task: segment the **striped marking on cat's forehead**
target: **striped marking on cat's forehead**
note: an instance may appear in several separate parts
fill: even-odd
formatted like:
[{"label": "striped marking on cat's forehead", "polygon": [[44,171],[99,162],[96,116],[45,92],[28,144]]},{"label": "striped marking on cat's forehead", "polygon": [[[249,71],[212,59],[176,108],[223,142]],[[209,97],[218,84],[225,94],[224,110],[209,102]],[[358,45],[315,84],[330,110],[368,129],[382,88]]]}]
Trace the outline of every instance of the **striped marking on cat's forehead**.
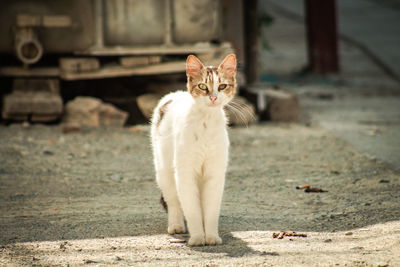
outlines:
[{"label": "striped marking on cat's forehead", "polygon": [[221,81],[220,77],[219,76],[218,70],[217,68],[212,66],[208,66],[207,68],[206,66],[206,71],[205,82],[208,83],[212,83],[216,82],[220,83]]}]

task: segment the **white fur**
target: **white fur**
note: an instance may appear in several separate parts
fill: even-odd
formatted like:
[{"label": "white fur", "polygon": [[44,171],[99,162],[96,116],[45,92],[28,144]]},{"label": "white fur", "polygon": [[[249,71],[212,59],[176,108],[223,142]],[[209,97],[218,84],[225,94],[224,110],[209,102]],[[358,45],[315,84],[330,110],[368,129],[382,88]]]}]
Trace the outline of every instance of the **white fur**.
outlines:
[{"label": "white fur", "polygon": [[[226,118],[222,107],[231,100],[224,94],[216,90],[217,94],[217,100],[213,106],[208,96],[201,96],[194,98],[187,92],[177,92],[166,95],[159,103],[154,112],[153,121],[151,132],[157,181],[168,207],[168,234],[185,232],[184,217],[186,220],[190,236],[189,245],[213,245],[223,243],[218,234],[218,223],[228,158],[229,141],[226,126]],[[153,123],[159,120],[159,108],[169,100],[173,100],[168,106],[160,124]]]}]

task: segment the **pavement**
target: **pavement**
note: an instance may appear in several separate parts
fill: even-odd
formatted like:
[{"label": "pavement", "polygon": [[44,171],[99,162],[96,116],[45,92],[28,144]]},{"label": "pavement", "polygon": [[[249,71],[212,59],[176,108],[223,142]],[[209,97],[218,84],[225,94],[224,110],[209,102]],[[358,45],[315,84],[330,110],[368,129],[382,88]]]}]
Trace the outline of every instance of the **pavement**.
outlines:
[{"label": "pavement", "polygon": [[[317,125],[260,123],[244,127],[232,127],[229,131],[231,146],[229,163],[221,211],[219,232],[224,244],[216,246],[190,247],[186,245],[187,235],[167,235],[167,215],[159,203],[160,191],[155,182],[148,125],[129,128],[91,128],[72,133],[63,133],[60,126],[15,124],[8,126],[0,126],[0,266],[272,266],[400,266],[400,173],[370,158],[327,130]],[[296,232],[302,236],[286,236],[279,240],[273,236],[281,231]],[[295,188],[305,184],[324,190],[311,193]]]},{"label": "pavement", "polygon": [[338,0],[338,6],[340,73],[322,76],[310,75],[305,75],[301,72],[307,64],[307,54],[305,34],[303,1],[290,0],[284,1],[270,0],[259,2],[261,13],[267,14],[273,18],[272,23],[262,27],[261,50],[261,80],[269,84],[278,85],[298,95],[301,100],[302,110],[312,123],[316,123],[331,131],[335,134],[370,156],[389,165],[395,169],[400,171],[400,53],[398,49],[400,42],[400,1],[353,0],[355,1]]}]

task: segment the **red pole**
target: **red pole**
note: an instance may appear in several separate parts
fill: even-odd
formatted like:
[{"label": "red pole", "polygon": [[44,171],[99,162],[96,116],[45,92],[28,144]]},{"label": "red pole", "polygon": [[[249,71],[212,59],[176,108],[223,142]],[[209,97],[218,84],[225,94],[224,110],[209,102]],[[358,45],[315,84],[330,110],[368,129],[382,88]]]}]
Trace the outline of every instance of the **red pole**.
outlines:
[{"label": "red pole", "polygon": [[338,46],[337,21],[337,5],[336,0],[305,0],[306,27],[307,33],[307,41],[309,62],[312,72],[318,73],[339,72]]}]

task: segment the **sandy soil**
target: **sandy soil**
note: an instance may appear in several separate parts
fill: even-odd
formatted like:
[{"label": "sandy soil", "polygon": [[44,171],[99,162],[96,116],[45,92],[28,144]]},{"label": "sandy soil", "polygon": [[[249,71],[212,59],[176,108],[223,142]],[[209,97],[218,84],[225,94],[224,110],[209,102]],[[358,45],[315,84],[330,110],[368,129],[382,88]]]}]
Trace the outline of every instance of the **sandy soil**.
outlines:
[{"label": "sandy soil", "polygon": [[[166,215],[158,201],[160,194],[155,182],[147,127],[128,129],[85,129],[78,133],[63,134],[58,126],[0,126],[0,264],[31,265],[142,265],[146,266],[225,265],[301,265],[400,266],[400,174],[389,167],[368,157],[329,132],[317,126],[308,127],[295,124],[269,124],[231,129],[231,157],[220,220],[220,230],[224,244],[220,246],[192,248],[166,234]],[[281,240],[272,238],[272,233],[282,230],[307,233],[307,237],[286,237]],[[308,193],[296,189],[296,185],[307,184],[329,191],[324,193]]]}]

